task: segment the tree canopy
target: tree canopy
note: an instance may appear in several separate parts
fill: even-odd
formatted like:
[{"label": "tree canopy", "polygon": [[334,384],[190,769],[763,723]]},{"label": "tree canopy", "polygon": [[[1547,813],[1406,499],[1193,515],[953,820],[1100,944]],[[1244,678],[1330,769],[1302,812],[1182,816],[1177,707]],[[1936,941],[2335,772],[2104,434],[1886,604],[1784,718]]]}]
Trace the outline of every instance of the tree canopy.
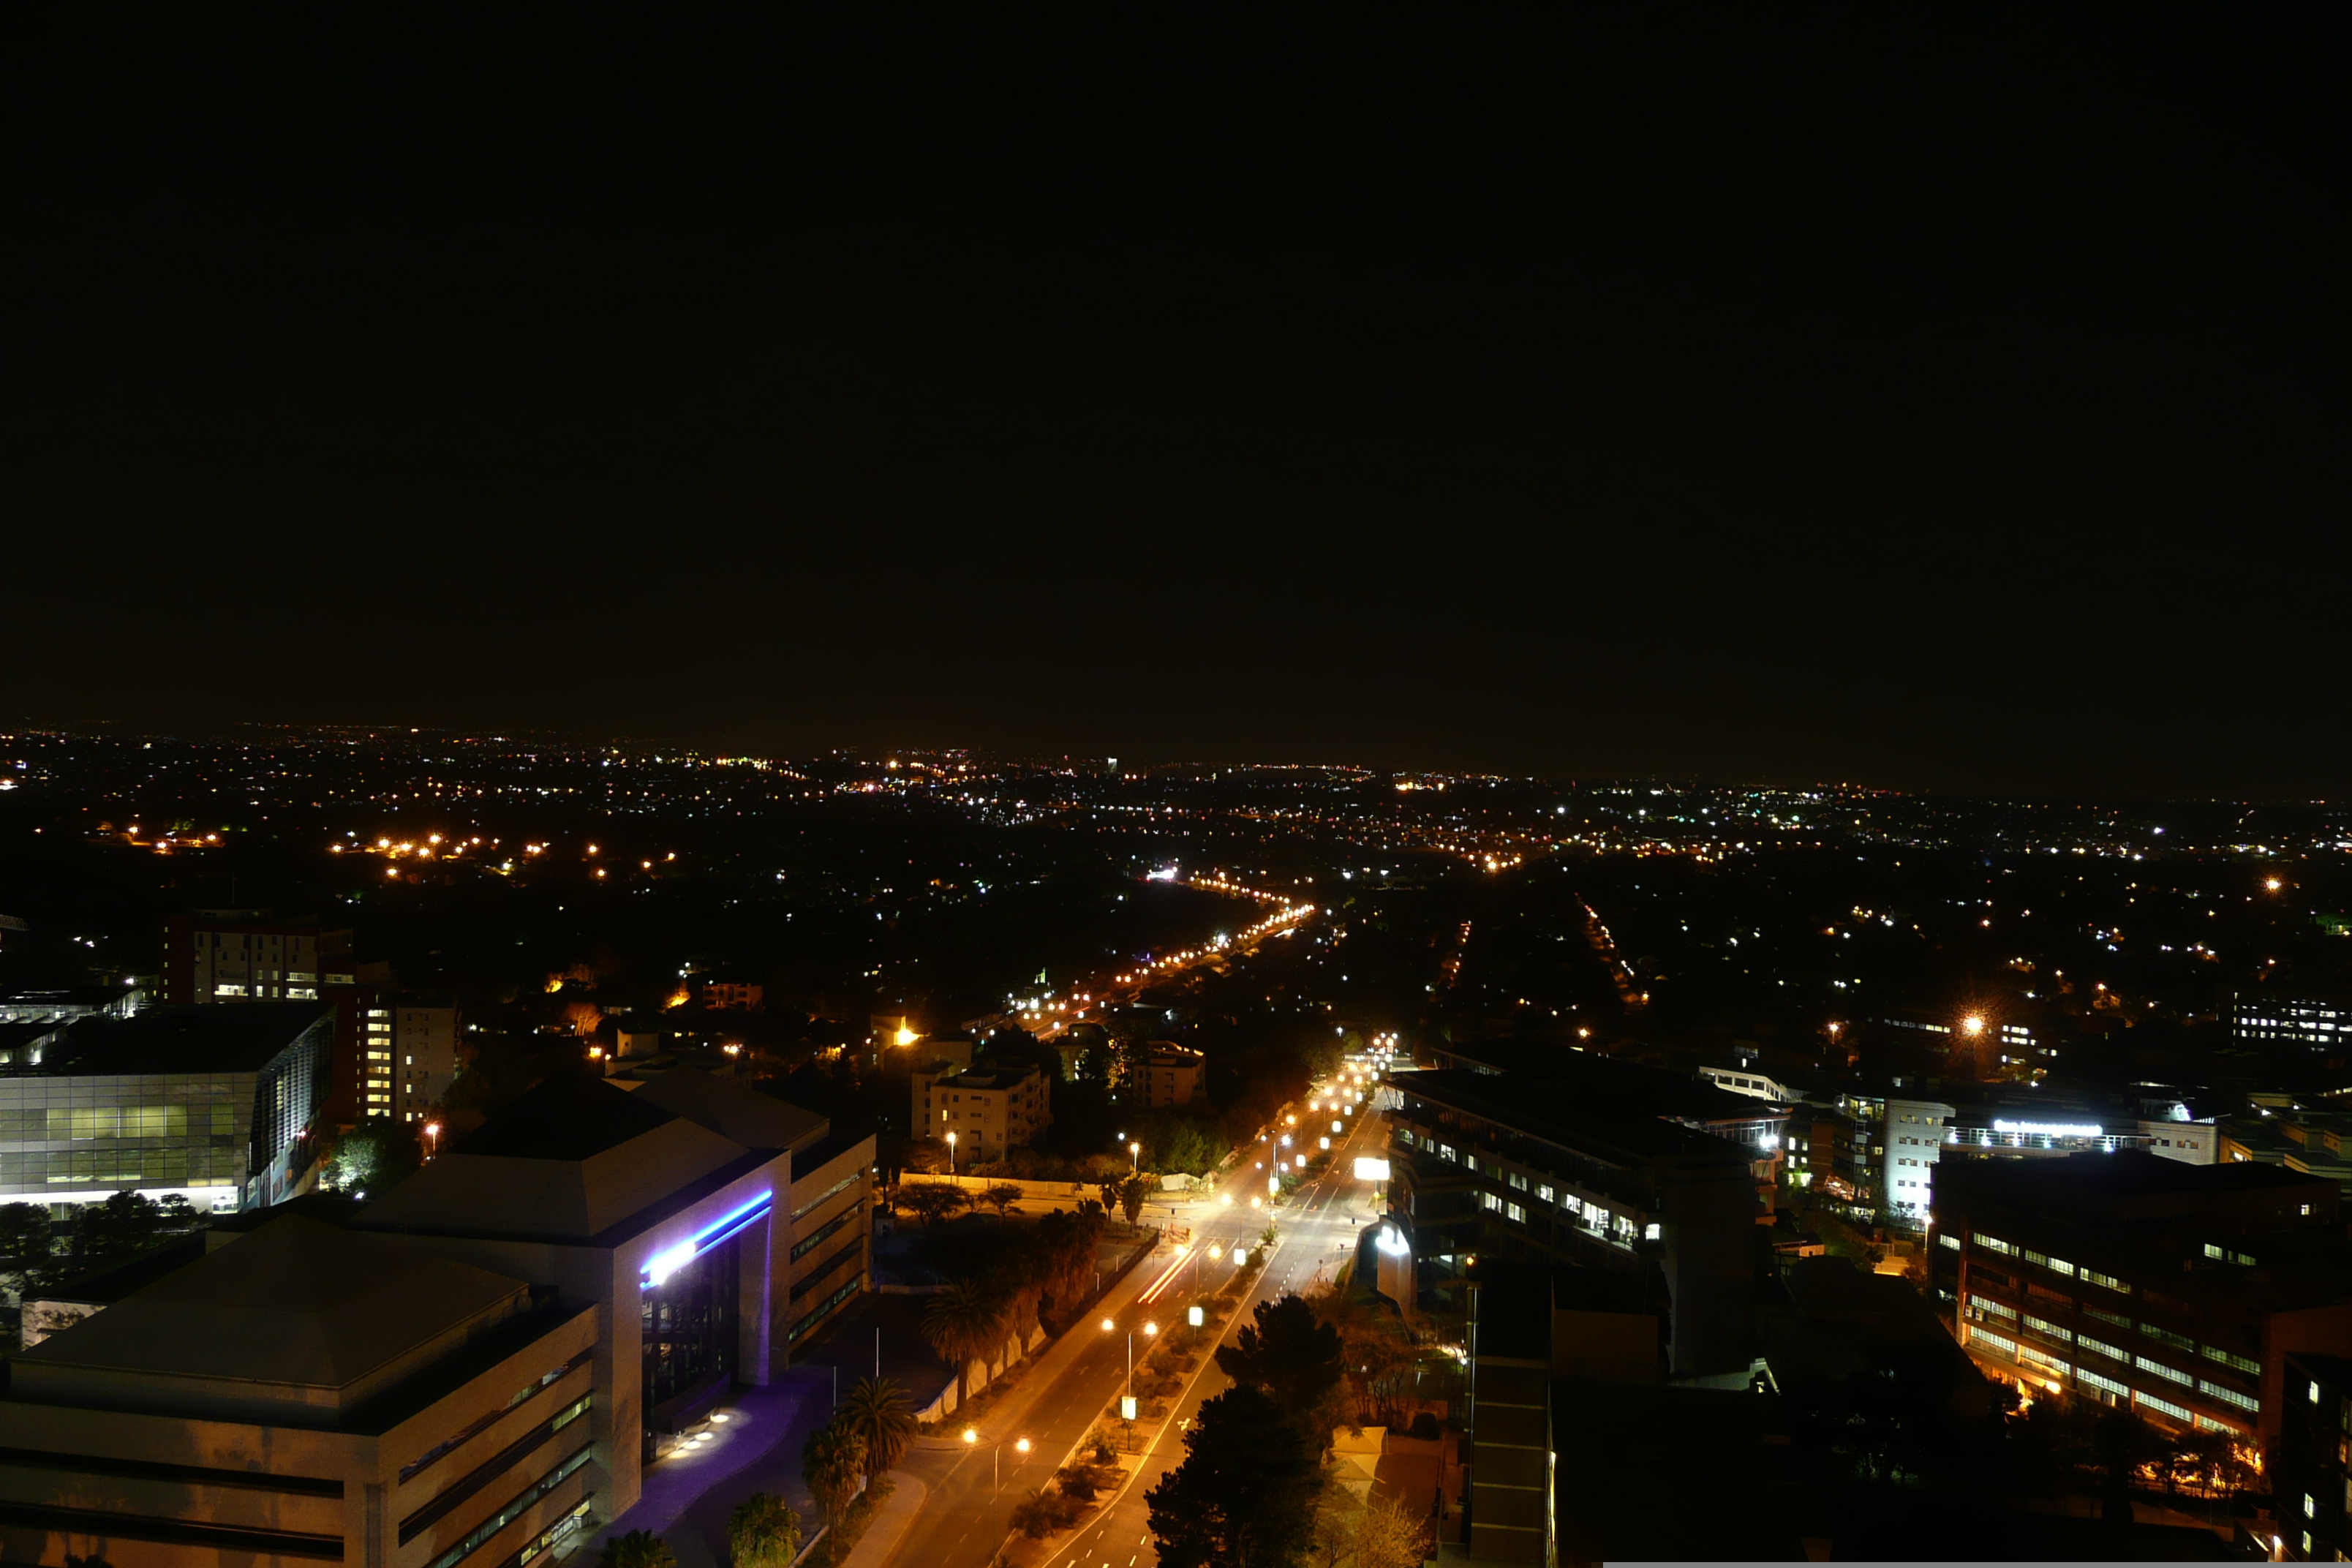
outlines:
[{"label": "tree canopy", "polygon": [[1232,1388],[1204,1403],[1185,1439],[1187,1458],[1146,1494],[1150,1518],[1163,1568],[1270,1568],[1293,1562],[1308,1542],[1318,1485],[1317,1447],[1293,1422],[1292,1414],[1263,1389],[1244,1384]]}]

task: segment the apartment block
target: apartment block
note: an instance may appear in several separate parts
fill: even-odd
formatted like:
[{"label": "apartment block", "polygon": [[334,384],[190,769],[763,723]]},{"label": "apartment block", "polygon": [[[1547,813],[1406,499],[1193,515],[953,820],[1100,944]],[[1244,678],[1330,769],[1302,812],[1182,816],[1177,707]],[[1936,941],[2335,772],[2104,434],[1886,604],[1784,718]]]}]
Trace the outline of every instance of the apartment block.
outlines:
[{"label": "apartment block", "polygon": [[338,983],[337,971],[349,968],[350,931],[323,930],[314,922],[273,921],[262,910],[195,910],[168,916],[163,927],[161,972],[162,1001],[172,1004],[208,1004],[278,1000],[318,1000],[322,987]]},{"label": "apartment block", "polygon": [[1011,1148],[1024,1146],[1051,1122],[1050,1079],[1034,1065],[999,1066],[983,1061],[970,1067],[947,1058],[917,1069],[911,1079],[910,1126],[913,1137],[952,1143],[959,1165],[999,1158]]}]

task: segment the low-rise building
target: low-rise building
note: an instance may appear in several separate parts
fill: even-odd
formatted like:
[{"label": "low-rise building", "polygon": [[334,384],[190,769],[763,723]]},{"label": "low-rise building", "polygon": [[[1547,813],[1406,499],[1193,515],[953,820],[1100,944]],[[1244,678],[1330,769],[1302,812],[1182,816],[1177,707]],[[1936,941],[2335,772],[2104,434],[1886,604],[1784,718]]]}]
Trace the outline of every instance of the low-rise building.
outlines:
[{"label": "low-rise building", "polygon": [[949,1058],[915,1070],[911,1079],[910,1131],[917,1140],[928,1139],[952,1144],[959,1165],[1000,1158],[1012,1148],[1025,1146],[1052,1121],[1050,1079],[1041,1068],[1030,1064],[1004,1065],[982,1060],[967,1067]]},{"label": "low-rise building", "polygon": [[1152,1041],[1147,1046],[1142,1075],[1145,1103],[1153,1108],[1177,1107],[1190,1104],[1201,1091],[1205,1073],[1205,1058],[1202,1052],[1169,1041]]},{"label": "low-rise building", "polygon": [[2284,1361],[2296,1352],[2352,1356],[2352,1258],[2336,1183],[2253,1163],[2198,1167],[2129,1150],[2032,1161],[1948,1161],[1942,1169],[1930,1261],[1931,1281],[1965,1345],[1986,1370],[2032,1393],[2130,1408],[2166,1429],[2214,1431],[2264,1444],[2276,1437],[2290,1394]]},{"label": "low-rise building", "polygon": [[203,1212],[278,1203],[300,1190],[310,1171],[313,1127],[322,1100],[332,1028],[331,1010],[312,1003],[272,1002],[236,1007],[157,1006],[126,1018],[100,1014],[73,1020],[0,1066],[0,1199],[53,1205],[99,1203],[118,1192],[135,1191],[155,1199],[180,1195]]}]

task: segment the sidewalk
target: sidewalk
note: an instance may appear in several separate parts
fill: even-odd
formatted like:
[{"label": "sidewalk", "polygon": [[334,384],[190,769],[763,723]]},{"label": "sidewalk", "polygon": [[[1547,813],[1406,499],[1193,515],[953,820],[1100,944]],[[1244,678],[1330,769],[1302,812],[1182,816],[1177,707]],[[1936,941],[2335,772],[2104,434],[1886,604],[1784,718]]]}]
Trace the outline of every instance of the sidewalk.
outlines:
[{"label": "sidewalk", "polygon": [[926,1483],[904,1469],[886,1472],[894,1486],[893,1493],[883,1502],[841,1568],[881,1568],[895,1554],[929,1496]]}]

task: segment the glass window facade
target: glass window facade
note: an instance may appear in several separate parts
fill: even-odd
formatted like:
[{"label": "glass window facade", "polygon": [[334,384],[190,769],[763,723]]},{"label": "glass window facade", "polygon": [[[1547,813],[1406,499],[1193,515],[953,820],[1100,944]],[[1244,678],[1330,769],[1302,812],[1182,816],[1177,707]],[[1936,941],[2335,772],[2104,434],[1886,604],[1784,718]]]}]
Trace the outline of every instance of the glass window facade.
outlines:
[{"label": "glass window facade", "polygon": [[740,1284],[739,1239],[730,1238],[670,1274],[660,1286],[641,1292],[642,1403],[648,1435],[662,1428],[671,1412],[733,1375],[737,1362]]}]

